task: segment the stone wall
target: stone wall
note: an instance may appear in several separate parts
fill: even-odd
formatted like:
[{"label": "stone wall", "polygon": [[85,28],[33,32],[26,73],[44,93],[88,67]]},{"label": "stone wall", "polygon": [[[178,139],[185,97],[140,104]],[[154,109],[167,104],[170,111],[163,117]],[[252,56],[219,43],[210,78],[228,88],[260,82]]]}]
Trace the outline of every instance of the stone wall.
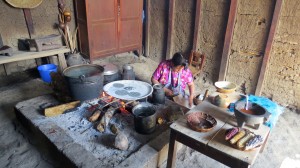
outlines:
[{"label": "stone wall", "polygon": [[[0,1],[0,16],[1,20],[0,25],[0,32],[2,36],[3,43],[12,47],[15,52],[17,49],[17,45],[18,39],[22,39],[29,38],[29,36],[24,16],[22,9],[12,7],[4,1]],[[59,34],[55,24],[58,23],[58,15],[57,0],[44,0],[37,8],[31,9],[31,13],[35,31],[33,38],[53,34]],[[36,67],[36,63],[35,60],[25,60],[27,61],[22,61],[0,65],[0,75],[5,75],[5,72],[9,74],[15,72],[19,71],[23,71],[27,69]],[[71,10],[72,13],[74,10],[73,1],[66,1],[66,8]],[[74,13],[73,15],[73,19],[70,25],[71,26],[71,30],[74,29],[74,22],[75,24]]]}]

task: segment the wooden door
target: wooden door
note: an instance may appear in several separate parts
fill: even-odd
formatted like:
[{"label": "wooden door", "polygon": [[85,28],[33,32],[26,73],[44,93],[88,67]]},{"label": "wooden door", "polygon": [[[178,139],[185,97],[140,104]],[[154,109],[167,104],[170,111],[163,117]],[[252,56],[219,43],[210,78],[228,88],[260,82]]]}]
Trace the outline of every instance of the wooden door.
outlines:
[{"label": "wooden door", "polygon": [[89,54],[89,44],[87,28],[87,21],[86,12],[85,1],[79,0],[80,1],[75,1],[76,13],[77,22],[78,28],[78,33],[79,49],[81,52],[83,54],[88,56]]},{"label": "wooden door", "polygon": [[129,51],[139,49],[141,49],[142,45],[142,18],[143,0],[119,0],[119,6],[120,10],[119,17],[119,26],[118,30],[119,36],[119,52]]},{"label": "wooden door", "polygon": [[90,58],[93,59],[100,56],[112,54],[118,50],[118,13],[117,0],[86,0],[87,17],[88,23],[87,23],[90,51]]}]

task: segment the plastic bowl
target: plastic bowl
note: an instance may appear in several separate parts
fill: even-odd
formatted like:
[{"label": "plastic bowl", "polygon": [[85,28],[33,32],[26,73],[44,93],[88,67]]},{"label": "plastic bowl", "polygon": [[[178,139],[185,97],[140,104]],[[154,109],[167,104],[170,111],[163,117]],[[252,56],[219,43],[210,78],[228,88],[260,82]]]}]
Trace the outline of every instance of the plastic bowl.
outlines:
[{"label": "plastic bowl", "polygon": [[236,89],[236,84],[233,83],[228,81],[217,81],[219,82],[215,82],[215,87],[217,88],[217,92],[224,93],[231,93],[235,91]]}]

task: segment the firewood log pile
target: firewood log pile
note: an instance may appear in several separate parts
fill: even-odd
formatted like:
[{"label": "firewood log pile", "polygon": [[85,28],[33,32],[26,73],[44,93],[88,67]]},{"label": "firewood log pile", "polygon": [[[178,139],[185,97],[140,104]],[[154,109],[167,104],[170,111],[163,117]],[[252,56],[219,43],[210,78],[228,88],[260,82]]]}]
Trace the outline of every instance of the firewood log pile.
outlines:
[{"label": "firewood log pile", "polygon": [[102,133],[106,131],[108,129],[112,128],[114,128],[110,130],[112,133],[117,134],[118,130],[117,126],[112,126],[109,128],[109,124],[111,120],[115,114],[118,110],[123,113],[130,114],[130,112],[125,108],[128,106],[133,106],[139,103],[135,101],[126,101],[128,102],[109,96],[105,96],[101,98],[100,98],[97,104],[90,104],[90,107],[88,111],[90,111],[93,113],[89,116],[88,120],[93,123],[98,131]]}]

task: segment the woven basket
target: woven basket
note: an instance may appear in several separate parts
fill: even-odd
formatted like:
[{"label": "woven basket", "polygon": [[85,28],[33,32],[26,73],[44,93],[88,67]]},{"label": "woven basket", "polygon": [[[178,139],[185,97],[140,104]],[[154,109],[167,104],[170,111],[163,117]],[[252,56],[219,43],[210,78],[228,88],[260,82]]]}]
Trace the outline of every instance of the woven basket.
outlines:
[{"label": "woven basket", "polygon": [[196,131],[201,132],[207,132],[213,129],[217,124],[217,122],[215,118],[205,113],[201,112],[194,112],[188,115],[187,116],[187,123],[190,128]]},{"label": "woven basket", "polygon": [[38,6],[42,3],[43,0],[6,0],[7,3],[16,8],[34,8]]}]

